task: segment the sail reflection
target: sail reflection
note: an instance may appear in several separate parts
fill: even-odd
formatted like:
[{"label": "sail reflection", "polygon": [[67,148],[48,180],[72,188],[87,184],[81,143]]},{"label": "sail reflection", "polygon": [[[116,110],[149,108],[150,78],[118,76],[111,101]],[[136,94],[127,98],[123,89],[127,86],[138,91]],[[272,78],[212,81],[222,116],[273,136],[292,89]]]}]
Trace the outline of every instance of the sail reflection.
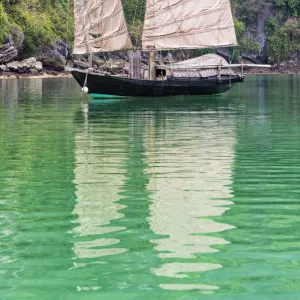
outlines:
[{"label": "sail reflection", "polygon": [[158,266],[158,258],[150,242],[155,236],[149,227],[149,192],[147,188],[149,180],[146,170],[144,140],[147,126],[148,112],[141,111],[138,105],[136,111],[120,110],[119,106],[128,104],[99,102],[97,106],[94,102],[88,106],[83,106],[80,116],[81,123],[75,139],[76,149],[76,159],[75,178],[77,190],[77,203],[73,212],[78,216],[76,221],[77,226],[73,231],[75,240],[73,249],[75,254],[73,269],[89,270],[84,284],[77,284],[77,291],[92,291],[96,288],[109,295],[115,294],[116,290],[125,290],[130,294],[139,291],[150,291],[157,287],[155,280],[156,276],[151,272],[151,268]]},{"label": "sail reflection", "polygon": [[78,291],[86,291],[97,287],[107,294],[117,289],[125,289],[133,293],[139,290],[152,291],[159,287],[167,293],[171,290],[198,290],[202,293],[211,293],[217,290],[219,286],[201,279],[201,275],[223,267],[218,260],[210,260],[202,255],[217,252],[217,246],[230,243],[220,233],[235,227],[216,220],[232,206],[230,189],[234,139],[233,126],[230,114],[207,109],[197,104],[190,112],[181,107],[182,103],[179,99],[176,108],[166,109],[170,102],[163,102],[158,105],[138,102],[100,103],[82,107],[81,122],[76,132],[76,160],[75,177],[77,202],[73,211],[77,218],[74,230],[74,268],[93,268],[86,279],[86,284],[77,285]]},{"label": "sail reflection", "polygon": [[[118,139],[118,145],[112,145],[117,131],[110,131],[108,127],[103,126],[101,135],[95,134],[93,126],[89,125],[88,114],[88,105],[82,105],[82,112],[84,124],[77,133],[75,138],[76,160],[75,176],[77,203],[73,211],[78,217],[76,221],[78,223],[77,227],[73,230],[76,235],[84,239],[74,242],[74,251],[77,258],[93,258],[124,253],[127,249],[115,247],[120,241],[115,238],[106,238],[98,235],[103,235],[122,230],[126,227],[111,226],[111,221],[122,218],[123,214],[118,211],[125,207],[117,202],[120,198],[119,193],[123,185],[125,177],[122,167],[124,156],[122,155],[125,145]],[[117,146],[118,152],[115,152],[115,146]]]},{"label": "sail reflection", "polygon": [[[215,221],[215,218],[225,213],[233,203],[230,187],[232,162],[234,157],[233,148],[235,142],[230,115],[225,114],[213,116],[214,112],[210,112],[208,118],[206,115],[192,114],[181,122],[171,118],[165,125],[164,134],[161,139],[148,140],[148,151],[147,156],[151,177],[148,188],[152,193],[153,202],[150,206],[151,216],[149,221],[152,231],[162,237],[151,241],[156,245],[155,249],[159,252],[159,256],[163,262],[161,267],[152,269],[153,273],[162,278],[161,288],[172,290],[188,290],[197,289],[201,291],[216,291],[217,286],[201,284],[191,281],[183,283],[179,280],[189,278],[191,273],[205,272],[223,268],[220,264],[201,262],[197,258],[202,254],[219,252],[214,246],[227,244],[230,242],[214,234],[235,228],[233,226]],[[176,278],[179,282],[169,284],[166,278]]]}]

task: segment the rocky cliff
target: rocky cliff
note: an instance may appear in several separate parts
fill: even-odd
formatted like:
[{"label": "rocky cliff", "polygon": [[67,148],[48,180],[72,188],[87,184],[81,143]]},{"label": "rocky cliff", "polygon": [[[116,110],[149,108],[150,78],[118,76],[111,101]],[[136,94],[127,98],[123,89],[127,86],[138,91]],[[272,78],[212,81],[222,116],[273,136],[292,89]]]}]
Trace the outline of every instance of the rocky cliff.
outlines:
[{"label": "rocky cliff", "polygon": [[[35,57],[38,62],[38,70],[41,62],[43,67],[50,72],[62,72],[69,61],[73,61],[74,65],[83,67],[88,62],[83,58],[70,57],[73,34],[73,12],[72,1],[66,0],[8,0],[0,3],[0,70],[7,69],[7,65],[13,61],[22,61],[30,57]],[[236,31],[240,47],[233,49],[218,49],[223,56],[237,60],[243,57],[253,62],[269,62],[281,65],[298,65],[298,52],[300,48],[300,24],[299,20],[300,10],[300,0],[231,0],[235,21]],[[135,0],[123,0],[126,15],[133,37],[136,30],[135,26],[140,26],[142,22],[143,11],[145,7],[145,0],[140,0],[137,9]],[[198,51],[184,51],[184,56],[180,59],[185,59],[194,55],[203,54]],[[21,73],[32,69],[19,64]],[[109,59],[118,62],[122,55],[117,54],[118,59],[113,59],[111,54]],[[99,57],[102,62],[102,68],[106,63],[106,57]],[[135,17],[141,20],[139,24],[135,23]],[[32,71],[37,72],[35,66]],[[124,62],[127,59],[123,57]]]}]

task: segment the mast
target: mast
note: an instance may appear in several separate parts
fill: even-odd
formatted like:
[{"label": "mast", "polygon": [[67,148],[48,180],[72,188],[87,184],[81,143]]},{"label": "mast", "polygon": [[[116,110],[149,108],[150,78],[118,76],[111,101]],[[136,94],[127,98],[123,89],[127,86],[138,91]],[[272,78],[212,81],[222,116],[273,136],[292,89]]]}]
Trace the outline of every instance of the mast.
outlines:
[{"label": "mast", "polygon": [[149,80],[156,80],[156,71],[155,54],[155,49],[154,47],[150,47],[149,50],[149,63],[148,68]]}]

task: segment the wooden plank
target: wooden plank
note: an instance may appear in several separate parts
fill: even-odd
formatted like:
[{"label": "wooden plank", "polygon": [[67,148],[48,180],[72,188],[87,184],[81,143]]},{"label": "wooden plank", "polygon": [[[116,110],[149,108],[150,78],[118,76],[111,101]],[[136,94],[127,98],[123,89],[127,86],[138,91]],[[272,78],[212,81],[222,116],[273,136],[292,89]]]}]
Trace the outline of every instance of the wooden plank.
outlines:
[{"label": "wooden plank", "polygon": [[128,56],[129,54],[129,77],[133,79],[141,79],[141,52],[140,50],[136,50],[134,51],[129,51]]},{"label": "wooden plank", "polygon": [[155,53],[154,49],[151,49],[149,52],[149,63],[148,68],[149,80],[155,80],[156,78],[156,68],[155,57]]}]

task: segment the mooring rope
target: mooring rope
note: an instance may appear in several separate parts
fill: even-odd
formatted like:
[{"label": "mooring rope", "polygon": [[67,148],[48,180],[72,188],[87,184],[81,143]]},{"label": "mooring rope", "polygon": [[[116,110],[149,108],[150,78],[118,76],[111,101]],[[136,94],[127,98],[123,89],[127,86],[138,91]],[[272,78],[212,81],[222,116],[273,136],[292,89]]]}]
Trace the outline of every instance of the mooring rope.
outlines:
[{"label": "mooring rope", "polygon": [[89,54],[89,66],[86,73],[84,84],[82,88],[81,95],[81,100],[84,93],[88,93],[89,91],[87,86],[88,76],[90,72],[92,69],[92,57],[93,55],[91,51]]}]

